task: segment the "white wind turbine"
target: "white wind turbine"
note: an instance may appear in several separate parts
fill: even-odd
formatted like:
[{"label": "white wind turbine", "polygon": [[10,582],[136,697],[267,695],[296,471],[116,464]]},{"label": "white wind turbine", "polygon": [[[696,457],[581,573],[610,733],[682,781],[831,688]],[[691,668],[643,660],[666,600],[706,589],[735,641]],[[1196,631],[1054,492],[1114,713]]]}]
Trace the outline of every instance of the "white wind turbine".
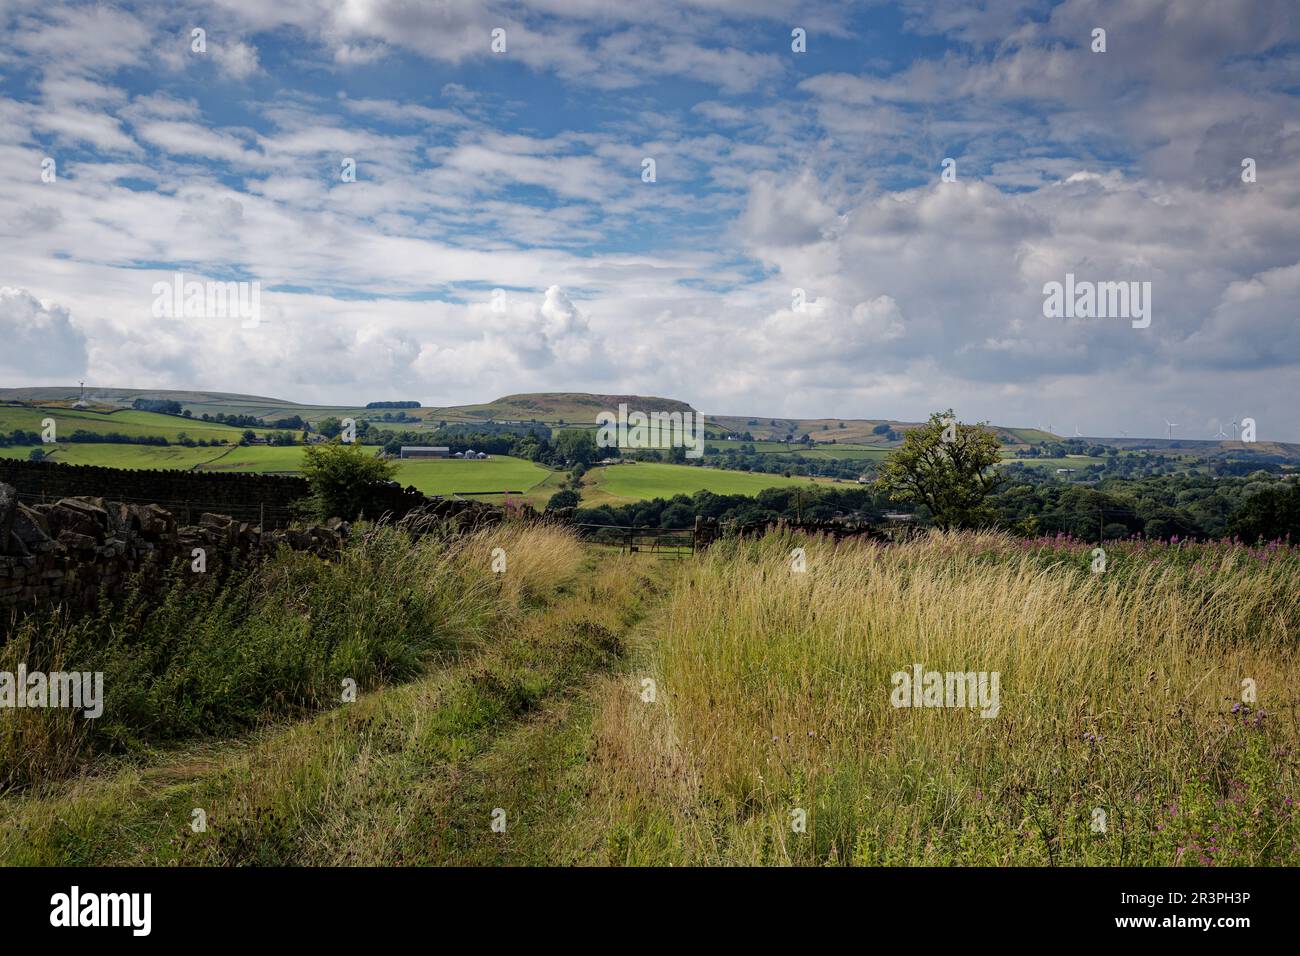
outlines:
[{"label": "white wind turbine", "polygon": [[1217,433],[1215,437],[1218,439],[1225,439],[1228,437],[1223,427],[1223,423],[1220,423]]},{"label": "white wind turbine", "polygon": [[1082,436],[1077,424],[1074,431],[1074,437],[1078,438]]},{"label": "white wind turbine", "polygon": [[1230,427],[1234,428],[1234,441],[1239,431],[1239,423],[1235,420],[1230,423]]},{"label": "white wind turbine", "polygon": [[1168,430],[1167,436],[1170,441],[1172,438],[1172,430],[1174,427],[1178,427],[1178,423],[1173,423],[1165,419]]}]

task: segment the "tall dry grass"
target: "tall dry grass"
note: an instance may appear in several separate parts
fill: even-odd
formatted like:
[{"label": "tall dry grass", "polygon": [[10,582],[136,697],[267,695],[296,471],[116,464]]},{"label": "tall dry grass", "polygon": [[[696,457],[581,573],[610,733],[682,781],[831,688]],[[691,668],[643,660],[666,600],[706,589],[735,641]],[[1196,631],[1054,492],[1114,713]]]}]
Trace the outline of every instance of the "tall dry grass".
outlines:
[{"label": "tall dry grass", "polygon": [[[1032,548],[995,535],[936,534],[907,544],[834,543],[773,535],[756,542],[725,542],[685,569],[672,594],[646,671],[658,681],[658,703],[649,706],[625,686],[609,697],[598,728],[599,751],[610,783],[611,855],[616,862],[1107,863],[1271,863],[1300,861],[1295,817],[1300,561],[1295,552],[1267,561],[1240,547],[1218,547],[1190,559],[1178,549],[1123,548],[1110,554],[1107,573],[1093,574],[1076,549]],[[927,670],[1000,672],[1000,713],[987,720],[973,710],[892,707],[892,675],[916,664]],[[791,571],[792,548],[806,548],[806,573]],[[1242,703],[1244,679],[1255,682],[1258,703]],[[807,815],[806,833],[793,826],[799,809]]]}]

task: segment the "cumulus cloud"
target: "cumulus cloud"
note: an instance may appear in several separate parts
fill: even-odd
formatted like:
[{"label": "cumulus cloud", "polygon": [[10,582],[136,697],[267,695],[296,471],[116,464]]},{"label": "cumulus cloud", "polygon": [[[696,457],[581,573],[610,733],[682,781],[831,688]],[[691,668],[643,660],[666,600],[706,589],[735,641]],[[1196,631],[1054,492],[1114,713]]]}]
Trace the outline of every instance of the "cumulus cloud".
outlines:
[{"label": "cumulus cloud", "polygon": [[[1145,430],[1126,417],[1135,407],[1160,420],[1209,421],[1233,414],[1224,396],[1241,396],[1257,417],[1288,418],[1288,398],[1268,378],[1295,374],[1300,358],[1293,307],[1300,290],[1300,144],[1294,78],[1297,14],[1287,0],[1228,0],[1193,17],[1167,0],[1121,5],[1089,0],[904,3],[906,29],[932,38],[871,59],[818,58],[827,37],[847,37],[852,5],[690,0],[669,6],[548,0],[420,5],[394,0],[228,0],[193,8],[211,23],[207,64],[186,54],[184,23],[122,5],[7,9],[4,62],[30,94],[0,101],[0,156],[10,169],[35,171],[48,151],[60,158],[58,185],[16,175],[0,195],[6,276],[34,323],[64,335],[68,366],[123,385],[194,385],[260,392],[273,380],[302,400],[345,401],[381,386],[451,403],[509,391],[614,387],[684,397],[711,411],[914,418],[951,404],[973,417],[1017,423],[1078,414],[1083,431]],[[153,321],[147,314],[149,283],[177,268],[261,279],[268,322],[255,335],[221,324]],[[1070,274],[1091,281],[1151,281],[1153,324],[1051,320],[1042,315],[1042,285]],[[795,61],[777,43],[792,16],[808,17],[812,53]],[[399,58],[422,58],[428,88],[403,87]],[[506,27],[510,54],[493,61],[487,39],[492,26]],[[1104,14],[1111,48],[1094,56],[1085,41]],[[126,69],[157,61],[172,70],[161,84]],[[259,82],[231,86],[269,74],[278,82],[273,101],[256,100]],[[357,182],[339,182],[340,157],[358,158]],[[640,182],[641,157],[657,158],[659,182]],[[957,159],[957,182],[938,181],[942,158]],[[282,70],[279,44],[292,44],[297,70]],[[1258,182],[1241,180],[1242,157],[1257,160]],[[510,289],[497,312],[485,289]]]},{"label": "cumulus cloud", "polygon": [[74,323],[68,310],[56,304],[43,302],[25,290],[6,286],[0,289],[0,336],[6,344],[0,352],[0,368],[6,375],[20,378],[24,381],[62,381],[83,374],[87,363],[87,338]]}]

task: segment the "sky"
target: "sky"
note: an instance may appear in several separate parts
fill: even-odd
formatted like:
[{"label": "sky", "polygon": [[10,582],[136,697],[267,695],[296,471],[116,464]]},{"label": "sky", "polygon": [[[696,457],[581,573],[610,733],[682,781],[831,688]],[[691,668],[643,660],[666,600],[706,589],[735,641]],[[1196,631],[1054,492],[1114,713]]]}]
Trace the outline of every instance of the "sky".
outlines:
[{"label": "sky", "polygon": [[[1259,440],[1300,440],[1300,5],[1293,0],[1041,0],[859,2],[762,0],[303,0],[85,4],[0,0],[0,385],[214,389],[326,404],[392,400],[461,405],[528,391],[587,391],[676,397],[712,414],[917,420],[951,406],[961,419],[1100,436],[1213,437],[1231,421],[1254,417]],[[1149,319],[1045,315],[1045,285],[1132,282],[1150,290]],[[157,283],[246,282],[260,294],[257,322],[221,314],[159,314]]]}]

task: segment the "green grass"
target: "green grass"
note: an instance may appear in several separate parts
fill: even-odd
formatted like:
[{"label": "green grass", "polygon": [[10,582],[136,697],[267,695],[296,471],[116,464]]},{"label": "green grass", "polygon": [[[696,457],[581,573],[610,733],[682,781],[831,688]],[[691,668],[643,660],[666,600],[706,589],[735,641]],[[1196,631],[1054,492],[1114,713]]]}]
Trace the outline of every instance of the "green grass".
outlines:
[{"label": "green grass", "polygon": [[717,494],[738,494],[753,495],[767,488],[827,484],[826,480],[815,481],[811,478],[789,478],[779,475],[733,471],[693,466],[643,462],[592,468],[586,475],[581,502],[585,508],[607,503],[620,504],[655,498],[670,498],[679,494],[691,495],[700,490],[707,490]]},{"label": "green grass", "polygon": [[297,472],[301,470],[304,446],[276,446],[255,445],[231,448],[222,455],[205,464],[200,470],[209,471],[250,472],[258,473],[267,472]]},{"label": "green grass", "polygon": [[[764,539],[718,541],[677,577],[635,678],[611,687],[595,728],[592,809],[607,804],[583,829],[605,834],[609,863],[668,865],[1289,865],[1300,859],[1294,692],[1300,671],[1295,635],[1300,618],[1300,550],[1257,552],[1237,546],[1110,546],[1106,573],[1092,573],[1087,543],[1024,548],[1024,542],[997,535],[931,535],[894,546],[773,534]],[[929,671],[1001,675],[995,708],[898,706],[898,679],[917,663]],[[635,693],[642,674],[656,682],[659,701],[648,707]],[[806,568],[791,574],[790,553],[794,545],[806,549]],[[1109,826],[1096,829],[1099,809]]]},{"label": "green grass", "polygon": [[56,445],[14,446],[0,448],[0,458],[27,459],[34,447],[46,451],[50,461],[67,464],[90,465],[136,470],[143,469],[189,469],[222,455],[228,450],[223,447],[156,446],[88,443],[64,443]]},{"label": "green grass", "polygon": [[[182,432],[192,438],[236,442],[245,429],[221,424],[134,410],[121,410],[109,413],[63,408],[0,406],[0,431],[9,432],[19,428],[32,432],[42,432],[42,419],[54,418],[57,436],[66,437],[79,429],[98,434],[117,432],[133,437],[162,436],[173,442]],[[256,433],[263,434],[266,429],[253,429]]]},{"label": "green grass", "polygon": [[396,479],[404,485],[413,485],[426,495],[444,495],[456,492],[513,491],[526,492],[548,479],[553,472],[543,466],[524,459],[495,455],[484,461],[445,460],[409,461],[400,462]]},{"label": "green grass", "polygon": [[[486,639],[455,660],[443,660],[413,683],[376,688],[352,703],[291,725],[273,725],[248,737],[159,754],[128,764],[108,764],[71,783],[0,798],[0,864],[47,865],[170,864],[401,865],[575,862],[560,846],[570,842],[587,760],[592,678],[620,667],[631,631],[660,592],[652,577],[667,570],[626,557],[591,561],[580,583],[558,584],[572,566],[568,552],[540,556],[530,572],[542,587]],[[546,548],[553,531],[532,531],[504,544],[513,556]],[[509,808],[507,833],[494,833],[489,824],[494,807]],[[188,826],[196,806],[207,813],[208,831],[196,835]]]},{"label": "green grass", "polygon": [[[553,473],[549,469],[527,460],[505,456],[493,456],[485,461],[454,460],[399,461],[396,479],[404,485],[412,485],[427,495],[444,495],[457,492],[510,491],[526,492],[550,478]],[[222,457],[207,464],[202,470],[245,472],[296,472],[301,469],[303,453],[302,446],[249,446],[232,449]]]},{"label": "green grass", "polygon": [[[234,569],[228,578],[193,573],[185,563],[141,572],[141,580],[162,580],[157,598],[135,586],[121,601],[101,603],[94,613],[73,620],[56,612],[33,614],[23,619],[0,650],[0,671],[12,673],[22,664],[32,671],[64,670],[103,673],[102,716],[93,722],[64,707],[24,710],[0,722],[0,788],[48,785],[102,753],[139,753],[153,746],[248,729],[270,716],[300,713],[338,704],[345,679],[362,690],[415,677],[427,665],[489,642],[534,598],[572,576],[583,553],[568,531],[514,522],[460,537],[426,534],[416,539],[395,526],[358,526],[347,546],[327,561],[304,552],[278,551],[263,563]],[[490,571],[490,551],[496,546],[510,554],[509,577]]]}]

